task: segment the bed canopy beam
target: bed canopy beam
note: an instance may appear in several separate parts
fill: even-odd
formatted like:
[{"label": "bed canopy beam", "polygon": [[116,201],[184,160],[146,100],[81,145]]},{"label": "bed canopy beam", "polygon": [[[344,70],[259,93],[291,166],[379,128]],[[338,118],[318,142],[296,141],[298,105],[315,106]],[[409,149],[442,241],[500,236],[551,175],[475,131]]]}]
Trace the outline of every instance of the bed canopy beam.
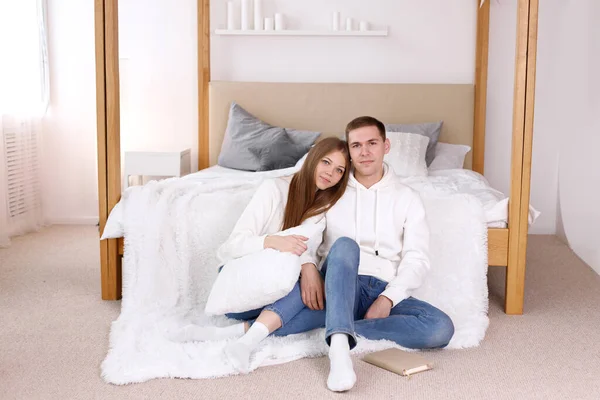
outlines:
[{"label": "bed canopy beam", "polygon": [[[488,63],[489,43],[490,1],[486,1],[478,8],[477,19],[476,58],[475,72],[474,119],[473,142],[473,156],[472,169],[477,172],[483,175],[484,171],[485,137],[487,94]],[[480,0],[476,0],[478,4]]]},{"label": "bed canopy beam", "polygon": [[197,0],[198,19],[198,106],[199,110],[198,115],[198,170],[210,167],[209,158],[209,97],[210,67],[210,0]]},{"label": "bed canopy beam", "polygon": [[506,274],[506,280],[505,313],[510,314],[523,314],[525,270],[528,229],[528,216],[530,197],[530,189],[532,154],[534,109],[538,23],[538,0],[519,0],[517,20],[517,38],[513,111],[511,181],[509,208],[509,240],[508,263]]},{"label": "bed canopy beam", "polygon": [[[121,194],[120,137],[119,65],[118,50],[118,0],[95,0],[95,37],[96,71],[97,135],[99,204],[99,230],[103,232],[109,213],[119,201]],[[101,281],[102,300],[115,300],[121,298],[121,259],[119,255],[117,239],[100,241]]]}]

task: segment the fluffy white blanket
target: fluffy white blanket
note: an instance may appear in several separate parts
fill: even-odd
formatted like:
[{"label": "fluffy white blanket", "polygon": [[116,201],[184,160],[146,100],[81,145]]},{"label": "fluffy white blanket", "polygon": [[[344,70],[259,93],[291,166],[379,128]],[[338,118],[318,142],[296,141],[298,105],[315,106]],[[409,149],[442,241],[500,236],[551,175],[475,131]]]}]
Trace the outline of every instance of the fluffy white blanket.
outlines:
[{"label": "fluffy white blanket", "polygon": [[[181,179],[172,179],[129,189],[122,200],[122,220],[126,238],[123,268],[123,297],[121,314],[111,327],[109,352],[102,365],[102,376],[107,382],[118,384],[140,382],[159,377],[209,378],[235,374],[221,354],[225,341],[213,342],[175,343],[166,339],[166,333],[190,322],[221,326],[232,323],[226,317],[208,317],[203,314],[204,304],[217,273],[216,249],[224,241],[260,182],[256,180],[223,177],[198,181]],[[476,347],[483,338],[488,325],[487,310],[487,230],[483,208],[474,196],[463,194],[431,196],[425,193],[424,199],[431,230],[432,268],[424,285],[412,295],[426,301],[448,313],[454,322],[456,331],[449,348]],[[264,341],[252,358],[251,368],[326,354],[323,328],[307,333],[281,338],[270,337]],[[397,346],[389,341],[372,341],[361,338],[353,353],[359,353]]]}]

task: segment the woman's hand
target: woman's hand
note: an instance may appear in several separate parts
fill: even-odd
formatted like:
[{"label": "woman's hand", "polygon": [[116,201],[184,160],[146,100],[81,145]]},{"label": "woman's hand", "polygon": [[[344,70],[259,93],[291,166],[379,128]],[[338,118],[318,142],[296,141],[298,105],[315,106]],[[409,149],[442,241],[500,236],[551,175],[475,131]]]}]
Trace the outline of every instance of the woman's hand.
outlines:
[{"label": "woman's hand", "polygon": [[301,294],[303,302],[306,306],[312,310],[323,310],[325,305],[324,282],[321,275],[314,264],[310,263],[302,264],[302,269],[300,282]]},{"label": "woman's hand", "polygon": [[307,246],[305,243],[309,238],[299,235],[294,235],[282,236],[274,235],[270,235],[265,238],[264,244],[264,248],[271,248],[277,250],[281,252],[287,252],[292,253],[299,256],[307,250]]}]

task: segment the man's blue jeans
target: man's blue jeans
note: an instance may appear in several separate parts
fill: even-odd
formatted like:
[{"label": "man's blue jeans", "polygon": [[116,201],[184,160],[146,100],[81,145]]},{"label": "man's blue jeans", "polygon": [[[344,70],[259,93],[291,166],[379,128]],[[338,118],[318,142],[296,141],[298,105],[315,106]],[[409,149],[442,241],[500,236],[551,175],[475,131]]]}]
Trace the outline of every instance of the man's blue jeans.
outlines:
[{"label": "man's blue jeans", "polygon": [[[299,284],[284,298],[265,308],[276,312],[282,319],[282,327],[272,334],[280,336],[304,332],[317,328],[326,327],[326,340],[329,344],[330,336],[335,333],[348,333],[351,349],[356,345],[356,334],[373,340],[384,339],[393,341],[404,347],[417,349],[446,347],[454,333],[454,327],[450,318],[444,313],[426,302],[410,297],[402,301],[392,309],[389,318],[363,320],[369,307],[385,289],[388,283],[374,277],[358,274],[360,251],[358,245],[351,239],[343,237],[337,240],[332,247],[321,271],[325,281],[326,310],[311,310],[302,303]],[[261,309],[238,314],[228,314],[232,318],[250,320],[257,317]]]}]

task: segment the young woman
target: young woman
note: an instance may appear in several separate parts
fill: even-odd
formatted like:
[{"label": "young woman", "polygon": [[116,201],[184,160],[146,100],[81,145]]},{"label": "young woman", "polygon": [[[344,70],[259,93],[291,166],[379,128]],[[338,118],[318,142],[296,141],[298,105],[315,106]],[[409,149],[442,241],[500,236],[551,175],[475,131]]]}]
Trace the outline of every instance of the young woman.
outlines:
[{"label": "young woman", "polygon": [[319,242],[309,248],[305,242],[309,239],[298,235],[279,236],[274,233],[306,223],[316,223],[325,228],[324,214],[340,199],[346,188],[349,176],[350,161],[346,143],[336,138],[327,138],[317,143],[310,151],[302,167],[293,177],[281,178],[265,181],[257,190],[236,224],[229,238],[219,249],[217,255],[222,266],[231,260],[268,248],[299,255],[302,266],[301,279],[287,296],[264,308],[226,316],[246,322],[222,328],[187,325],[171,339],[182,341],[216,340],[239,337],[225,347],[225,355],[239,372],[248,372],[251,353],[263,339],[289,322],[305,307],[315,310],[324,309],[323,281],[314,263],[306,261],[314,260]]}]

